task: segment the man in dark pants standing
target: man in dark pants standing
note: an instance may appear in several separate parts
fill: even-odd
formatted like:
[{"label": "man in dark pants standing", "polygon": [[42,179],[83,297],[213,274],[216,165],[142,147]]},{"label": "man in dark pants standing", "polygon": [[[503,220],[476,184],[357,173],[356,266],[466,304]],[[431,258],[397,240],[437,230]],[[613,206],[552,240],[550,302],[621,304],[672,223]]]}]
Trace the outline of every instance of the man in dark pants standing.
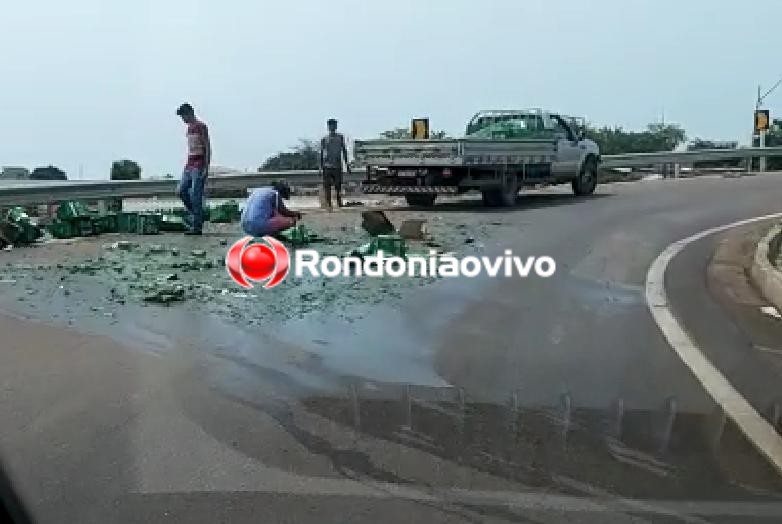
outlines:
[{"label": "man in dark pants standing", "polygon": [[330,212],[332,210],[331,193],[331,185],[335,186],[337,207],[342,207],[341,190],[343,167],[343,157],[349,175],[350,169],[344,136],[337,132],[337,120],[333,119],[329,119],[327,123],[328,133],[321,141],[320,156],[320,168],[323,178],[324,193],[326,205]]},{"label": "man in dark pants standing", "polygon": [[189,229],[185,234],[190,235],[201,235],[203,224],[203,202],[204,188],[211,160],[211,145],[207,125],[196,118],[194,108],[186,102],[179,107],[177,114],[187,126],[188,157],[177,192],[190,215],[187,220]]}]

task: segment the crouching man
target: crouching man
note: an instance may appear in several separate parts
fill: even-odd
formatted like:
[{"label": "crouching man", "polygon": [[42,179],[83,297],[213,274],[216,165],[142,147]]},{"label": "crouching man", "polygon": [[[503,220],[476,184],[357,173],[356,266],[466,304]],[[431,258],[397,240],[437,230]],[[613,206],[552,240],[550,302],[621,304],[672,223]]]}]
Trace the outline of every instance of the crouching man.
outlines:
[{"label": "crouching man", "polygon": [[287,209],[282,200],[290,199],[290,187],[284,182],[275,182],[270,186],[257,189],[251,194],[241,215],[241,227],[246,234],[255,237],[260,237],[268,235],[273,236],[296,225],[297,220],[301,219],[301,213]]}]

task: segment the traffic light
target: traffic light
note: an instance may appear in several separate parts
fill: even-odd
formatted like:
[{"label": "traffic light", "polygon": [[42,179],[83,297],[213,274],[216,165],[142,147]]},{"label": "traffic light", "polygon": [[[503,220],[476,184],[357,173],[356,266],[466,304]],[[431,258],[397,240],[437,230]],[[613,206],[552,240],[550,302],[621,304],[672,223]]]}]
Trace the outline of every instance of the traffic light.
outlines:
[{"label": "traffic light", "polygon": [[430,131],[429,130],[429,119],[427,118],[412,119],[411,130],[411,135],[413,139],[428,139]]},{"label": "traffic light", "polygon": [[755,133],[759,133],[763,131],[768,131],[770,122],[770,117],[769,110],[756,110],[754,116],[754,125]]}]

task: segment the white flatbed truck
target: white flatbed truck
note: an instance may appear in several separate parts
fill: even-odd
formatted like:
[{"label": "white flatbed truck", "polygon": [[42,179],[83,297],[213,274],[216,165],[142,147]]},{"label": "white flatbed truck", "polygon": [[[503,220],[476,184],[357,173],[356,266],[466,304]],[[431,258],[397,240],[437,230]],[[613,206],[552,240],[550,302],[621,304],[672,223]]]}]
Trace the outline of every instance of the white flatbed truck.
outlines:
[{"label": "white flatbed truck", "polygon": [[361,189],[368,194],[403,195],[411,206],[431,206],[439,194],[455,195],[476,189],[482,193],[484,203],[489,206],[509,206],[514,204],[519,190],[526,186],[571,183],[575,195],[590,195],[596,188],[600,154],[597,144],[583,137],[577,129],[576,119],[551,112],[536,109],[532,110],[481,111],[470,120],[464,138],[446,139],[356,140],[354,146],[355,167],[367,171]]}]

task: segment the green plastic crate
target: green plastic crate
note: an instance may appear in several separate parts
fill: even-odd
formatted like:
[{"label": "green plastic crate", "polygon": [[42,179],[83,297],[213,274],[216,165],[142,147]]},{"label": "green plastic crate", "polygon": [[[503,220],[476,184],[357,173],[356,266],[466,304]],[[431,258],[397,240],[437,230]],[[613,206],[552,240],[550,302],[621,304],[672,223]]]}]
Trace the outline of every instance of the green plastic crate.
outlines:
[{"label": "green plastic crate", "polygon": [[187,228],[184,222],[183,217],[171,214],[163,214],[160,219],[159,227],[160,231],[185,231]]},{"label": "green plastic crate", "polygon": [[372,239],[372,249],[375,253],[382,251],[385,256],[393,256],[404,257],[407,251],[405,240],[398,235],[379,235]]},{"label": "green plastic crate", "polygon": [[137,234],[150,235],[159,234],[160,230],[161,215],[154,213],[142,213],[138,215],[137,230]]},{"label": "green plastic crate", "polygon": [[94,235],[96,232],[93,222],[93,218],[88,216],[84,217],[79,217],[66,221],[72,223],[72,230],[75,234],[75,236],[85,237]]},{"label": "green plastic crate", "polygon": [[71,238],[77,235],[74,232],[73,224],[69,221],[56,220],[50,224],[48,228],[50,233],[54,238],[63,239]]},{"label": "green plastic crate", "polygon": [[217,206],[209,211],[209,221],[215,223],[228,223],[232,222],[232,215],[230,210],[222,206]]},{"label": "green plastic crate", "polygon": [[215,223],[230,223],[239,220],[241,215],[239,204],[236,202],[233,201],[221,204],[209,208],[209,221]]},{"label": "green plastic crate", "polygon": [[276,235],[279,239],[298,246],[320,241],[323,239],[303,225],[299,224]]},{"label": "green plastic crate", "polygon": [[64,201],[59,204],[57,212],[57,218],[61,220],[69,220],[86,217],[90,216],[89,210],[83,202],[77,201]]},{"label": "green plastic crate", "polygon": [[136,233],[138,229],[139,214],[135,212],[123,212],[118,214],[118,232],[123,233]]},{"label": "green plastic crate", "polygon": [[102,217],[103,221],[103,226],[104,232],[109,233],[117,233],[119,229],[118,228],[118,213],[108,213]]},{"label": "green plastic crate", "polygon": [[109,233],[114,233],[118,232],[118,218],[116,213],[110,213],[105,215],[99,216],[93,218],[93,226],[96,234]]}]

